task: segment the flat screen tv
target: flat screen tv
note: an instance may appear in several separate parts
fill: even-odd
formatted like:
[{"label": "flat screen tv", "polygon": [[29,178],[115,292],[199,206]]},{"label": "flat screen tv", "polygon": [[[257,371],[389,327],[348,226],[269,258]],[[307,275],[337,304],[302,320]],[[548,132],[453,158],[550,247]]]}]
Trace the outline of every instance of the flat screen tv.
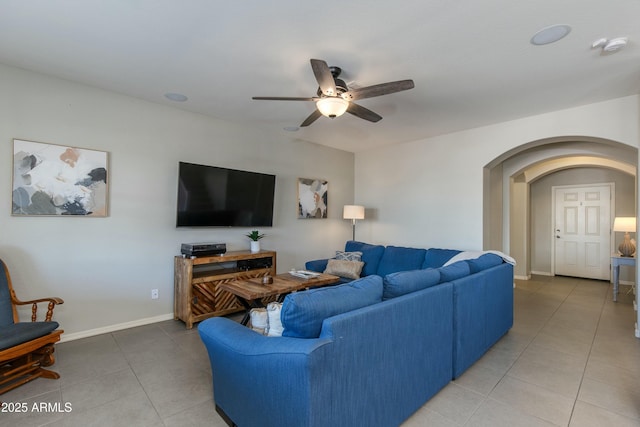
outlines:
[{"label": "flat screen tv", "polygon": [[176,227],[198,227],[211,226],[234,227],[259,227],[272,226],[275,184],[275,175],[181,162],[179,162],[179,173]]}]

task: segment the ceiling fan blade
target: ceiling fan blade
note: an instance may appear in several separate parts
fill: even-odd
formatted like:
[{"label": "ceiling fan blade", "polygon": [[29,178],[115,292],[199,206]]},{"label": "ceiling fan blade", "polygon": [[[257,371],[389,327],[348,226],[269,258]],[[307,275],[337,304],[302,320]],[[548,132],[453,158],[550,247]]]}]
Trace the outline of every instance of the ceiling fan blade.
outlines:
[{"label": "ceiling fan blade", "polygon": [[330,69],[325,61],[316,59],[311,59],[310,61],[313,72],[321,90],[324,95],[329,96],[335,96],[337,92],[334,79]]},{"label": "ceiling fan blade", "polygon": [[300,127],[304,127],[308,126],[318,119],[318,118],[322,116],[322,115],[319,110],[316,109],[313,113],[306,118],[300,126]]},{"label": "ceiling fan blade", "polygon": [[316,101],[319,99],[317,98],[312,98],[306,97],[308,98],[298,97],[252,97],[253,100],[269,100],[290,101]]},{"label": "ceiling fan blade", "polygon": [[374,97],[389,94],[414,88],[414,81],[409,79],[410,80],[403,80],[379,84],[350,90],[341,95],[342,97],[348,100],[355,100]]},{"label": "ceiling fan blade", "polygon": [[352,102],[350,102],[348,107],[347,112],[365,120],[367,120],[372,122],[376,122],[381,121],[382,117],[376,113],[366,108]]}]

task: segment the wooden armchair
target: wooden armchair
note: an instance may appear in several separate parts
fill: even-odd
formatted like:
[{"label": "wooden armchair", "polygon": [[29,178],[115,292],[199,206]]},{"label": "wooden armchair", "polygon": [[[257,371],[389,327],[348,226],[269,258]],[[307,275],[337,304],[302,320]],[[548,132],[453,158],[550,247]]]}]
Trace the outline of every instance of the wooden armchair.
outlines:
[{"label": "wooden armchair", "polygon": [[[63,300],[59,298],[45,298],[27,301],[19,301],[15,295],[8,270],[4,262],[0,259],[0,395],[10,390],[39,377],[54,379],[60,378],[58,373],[42,368],[52,365],[54,361],[54,343],[59,341],[63,330],[57,330],[59,323],[52,321],[53,311],[56,304],[62,304]],[[19,322],[17,306],[32,304],[32,311],[31,322]],[[45,321],[37,321],[38,303],[48,303]]]}]

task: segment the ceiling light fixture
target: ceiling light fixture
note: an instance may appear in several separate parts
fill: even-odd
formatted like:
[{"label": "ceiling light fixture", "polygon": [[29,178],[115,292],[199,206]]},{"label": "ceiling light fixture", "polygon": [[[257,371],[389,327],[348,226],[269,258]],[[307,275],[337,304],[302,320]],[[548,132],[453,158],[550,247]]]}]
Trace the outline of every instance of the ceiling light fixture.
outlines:
[{"label": "ceiling light fixture", "polygon": [[327,117],[332,118],[338,117],[345,113],[348,107],[348,101],[339,96],[334,97],[324,97],[320,99],[316,102],[317,109],[319,110],[321,114]]},{"label": "ceiling light fixture", "polygon": [[188,100],[188,97],[182,94],[178,93],[167,93],[163,96],[168,99],[175,102],[184,102]]},{"label": "ceiling light fixture", "polygon": [[571,32],[571,27],[567,25],[559,24],[546,27],[540,30],[530,39],[530,43],[534,45],[544,45],[556,42],[565,37]]}]

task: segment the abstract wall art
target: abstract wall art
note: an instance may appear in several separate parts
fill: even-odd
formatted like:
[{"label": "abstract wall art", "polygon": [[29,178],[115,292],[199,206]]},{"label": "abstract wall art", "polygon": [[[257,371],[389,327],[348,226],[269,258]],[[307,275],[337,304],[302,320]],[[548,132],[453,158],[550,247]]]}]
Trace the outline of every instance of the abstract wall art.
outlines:
[{"label": "abstract wall art", "polygon": [[327,218],[328,184],[327,180],[304,178],[298,178],[298,219],[305,219],[318,218],[322,219]]},{"label": "abstract wall art", "polygon": [[15,139],[13,139],[13,171],[12,216],[82,216],[103,217],[107,216],[107,199],[108,153],[102,151]]}]

